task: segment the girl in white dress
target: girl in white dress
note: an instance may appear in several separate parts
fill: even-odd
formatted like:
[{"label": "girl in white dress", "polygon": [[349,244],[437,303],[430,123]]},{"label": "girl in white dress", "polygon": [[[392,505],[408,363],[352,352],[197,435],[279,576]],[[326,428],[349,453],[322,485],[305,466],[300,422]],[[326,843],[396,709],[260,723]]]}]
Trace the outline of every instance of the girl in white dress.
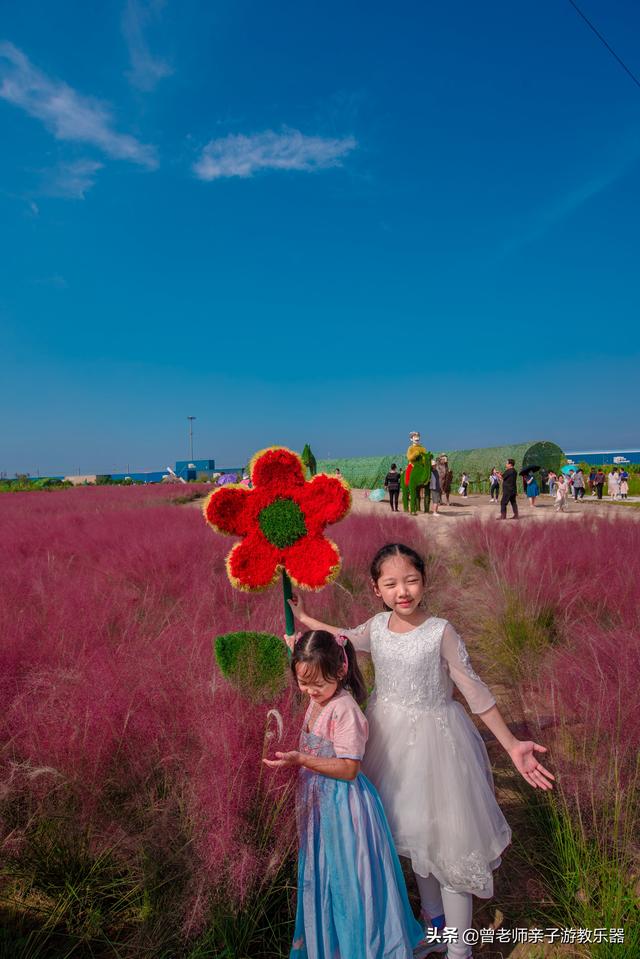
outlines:
[{"label": "girl in white dress", "polygon": [[493,895],[493,870],[499,865],[501,853],[510,842],[511,831],[495,799],[490,764],[484,743],[462,705],[452,699],[453,683],[459,688],[473,713],[478,714],[509,755],[519,772],[535,788],[549,789],[554,776],[539,763],[534,752],[546,752],[545,746],[517,740],[507,727],[486,684],[474,673],[463,641],[446,620],[430,617],[421,605],[425,592],[425,563],[415,551],[401,543],[384,546],[375,556],[370,571],[374,591],[386,609],[355,629],[345,629],[324,624],[307,614],[299,595],[290,602],[296,617],[307,627],[346,635],[358,650],[370,652],[375,669],[376,687],[368,703],[369,742],[362,769],[380,793],[398,853],[411,859],[420,894],[426,934],[423,948],[415,954],[420,956],[445,947],[435,938],[445,925],[458,931],[458,940],[448,945],[448,959],[468,959],[471,953],[462,933],[471,927],[473,894],[486,899]]}]

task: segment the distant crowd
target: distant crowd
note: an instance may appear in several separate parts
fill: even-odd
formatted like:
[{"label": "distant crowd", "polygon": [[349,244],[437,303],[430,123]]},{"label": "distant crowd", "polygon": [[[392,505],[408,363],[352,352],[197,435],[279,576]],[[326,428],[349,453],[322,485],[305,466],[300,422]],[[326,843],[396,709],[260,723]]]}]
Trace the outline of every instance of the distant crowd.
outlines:
[{"label": "distant crowd", "polygon": [[[607,475],[602,468],[591,468],[587,477],[579,466],[558,472],[534,466],[524,468],[517,473],[514,460],[509,458],[502,471],[494,466],[489,475],[489,493],[491,502],[500,505],[500,518],[505,519],[510,505],[514,519],[518,517],[517,494],[518,474],[522,481],[522,489],[531,508],[536,507],[539,495],[549,495],[554,497],[556,511],[563,512],[571,495],[576,502],[583,499],[587,488],[592,497],[602,500],[605,486],[609,497],[613,500],[627,500],[629,491],[629,473],[623,468],[614,467]],[[453,472],[450,468],[447,458],[444,454],[431,462],[431,476],[429,484],[430,512],[436,516],[443,501],[450,506],[450,497],[453,481]],[[395,462],[385,478],[384,486],[389,495],[391,509],[397,512],[401,482],[401,475]],[[469,490],[469,475],[463,471],[457,493],[466,498]]]}]

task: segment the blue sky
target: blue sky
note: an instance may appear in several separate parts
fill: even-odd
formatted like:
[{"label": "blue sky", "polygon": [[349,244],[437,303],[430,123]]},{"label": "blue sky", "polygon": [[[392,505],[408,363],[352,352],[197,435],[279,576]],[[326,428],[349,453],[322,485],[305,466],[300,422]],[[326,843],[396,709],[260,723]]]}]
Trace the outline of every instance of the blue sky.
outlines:
[{"label": "blue sky", "polygon": [[[49,473],[155,469],[188,455],[188,415],[195,415],[195,455],[232,466],[266,444],[311,445],[317,455],[367,455],[401,450],[416,427],[435,450],[546,438],[565,447],[638,446],[640,92],[567,2],[543,0],[540,4],[399,2],[220,2],[124,0],[107,4],[23,2],[4,5],[0,41],[0,370],[3,386],[0,470]],[[640,73],[640,6],[627,0],[582,0],[581,6],[636,75]]]}]

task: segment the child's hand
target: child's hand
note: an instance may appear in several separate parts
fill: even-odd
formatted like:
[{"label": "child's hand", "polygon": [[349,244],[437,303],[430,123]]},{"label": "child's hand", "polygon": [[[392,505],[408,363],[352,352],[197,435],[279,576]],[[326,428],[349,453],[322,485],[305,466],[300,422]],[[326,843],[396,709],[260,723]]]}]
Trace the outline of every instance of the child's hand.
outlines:
[{"label": "child's hand", "polygon": [[294,615],[297,619],[302,620],[306,612],[302,598],[299,594],[294,594],[288,601],[290,607]]},{"label": "child's hand", "polygon": [[274,760],[263,759],[264,763],[271,768],[285,768],[302,765],[302,754],[298,751],[292,751],[288,752],[276,752]]},{"label": "child's hand", "polygon": [[531,786],[545,790],[553,789],[552,782],[555,778],[553,774],[544,767],[535,757],[534,752],[546,752],[547,748],[530,741],[517,741],[515,746],[508,752],[516,768]]},{"label": "child's hand", "polygon": [[283,638],[290,651],[293,652],[295,645],[298,640],[302,635],[302,633],[298,631],[295,635],[285,634],[284,633]]}]

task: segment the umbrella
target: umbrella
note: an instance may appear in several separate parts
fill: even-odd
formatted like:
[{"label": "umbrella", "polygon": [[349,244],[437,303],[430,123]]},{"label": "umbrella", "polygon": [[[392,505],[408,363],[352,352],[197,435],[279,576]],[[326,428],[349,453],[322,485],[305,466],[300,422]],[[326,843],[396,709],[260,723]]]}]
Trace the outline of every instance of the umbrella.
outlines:
[{"label": "umbrella", "polygon": [[568,475],[571,471],[576,472],[578,467],[574,464],[567,464],[561,468],[561,472],[566,475]]},{"label": "umbrella", "polygon": [[537,465],[530,465],[525,467],[519,471],[519,475],[522,476],[539,471],[541,467]]},{"label": "umbrella", "polygon": [[221,474],[216,482],[216,486],[222,486],[233,483],[237,483],[237,476],[234,474]]}]

